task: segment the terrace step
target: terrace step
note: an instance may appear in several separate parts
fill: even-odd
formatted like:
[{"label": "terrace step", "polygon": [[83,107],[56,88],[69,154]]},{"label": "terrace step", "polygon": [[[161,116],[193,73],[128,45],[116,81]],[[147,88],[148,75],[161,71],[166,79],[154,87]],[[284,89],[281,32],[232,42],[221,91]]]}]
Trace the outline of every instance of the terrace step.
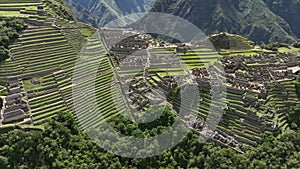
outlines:
[{"label": "terrace step", "polygon": [[56,37],[64,36],[59,32],[55,33],[50,33],[39,35],[30,36],[24,37],[20,37],[19,40],[21,42],[36,40],[41,39],[45,39],[53,37],[53,38]]},{"label": "terrace step", "polygon": [[63,40],[67,41],[66,40],[65,38],[60,36],[61,37],[55,37],[44,39],[38,39],[30,41],[17,42],[22,45],[36,44],[43,45],[43,43],[49,42],[53,42]]}]

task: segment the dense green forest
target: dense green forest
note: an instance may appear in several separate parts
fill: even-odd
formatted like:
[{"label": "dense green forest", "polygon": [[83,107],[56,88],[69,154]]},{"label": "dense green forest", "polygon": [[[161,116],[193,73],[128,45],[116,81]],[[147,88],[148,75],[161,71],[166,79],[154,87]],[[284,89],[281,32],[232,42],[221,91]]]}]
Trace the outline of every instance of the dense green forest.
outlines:
[{"label": "dense green forest", "polygon": [[300,74],[299,72],[297,77],[296,84],[296,91],[299,98],[300,98]]},{"label": "dense green forest", "polygon": [[1,109],[3,105],[3,101],[1,97],[0,99],[0,107]]},{"label": "dense green forest", "polygon": [[19,19],[11,18],[0,18],[0,61],[4,61],[5,59],[9,58],[9,54],[8,47],[11,43],[19,37],[19,33],[20,31],[25,29],[26,27],[26,26],[23,20]]},{"label": "dense green forest", "polygon": [[[22,129],[17,128],[7,132],[2,130],[0,137],[0,168],[28,168],[32,169],[39,168],[113,168],[204,168],[220,168],[224,169],[231,168],[247,168],[251,169],[256,168],[300,168],[300,131],[288,131],[278,137],[271,134],[266,134],[264,143],[255,148],[250,148],[243,154],[237,152],[228,148],[222,148],[209,142],[204,144],[198,143],[198,136],[191,132],[187,135],[183,141],[171,150],[163,153],[162,155],[144,159],[134,159],[119,157],[108,152],[100,148],[81,131],[78,126],[74,117],[69,113],[61,113],[60,115],[46,124],[44,130]],[[130,125],[123,126],[121,122],[118,126],[124,127],[124,131],[128,130]]]},{"label": "dense green forest", "polygon": [[44,2],[46,6],[50,8],[54,14],[64,19],[74,21],[75,19],[71,10],[65,6],[62,0],[45,0]]}]

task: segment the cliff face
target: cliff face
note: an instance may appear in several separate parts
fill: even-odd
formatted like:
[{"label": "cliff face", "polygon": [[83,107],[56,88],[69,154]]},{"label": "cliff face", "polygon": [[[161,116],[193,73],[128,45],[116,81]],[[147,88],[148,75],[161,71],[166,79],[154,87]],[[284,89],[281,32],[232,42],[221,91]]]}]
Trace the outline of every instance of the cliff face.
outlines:
[{"label": "cliff face", "polygon": [[141,13],[146,12],[150,10],[155,0],[64,0],[68,6],[72,9],[75,14],[75,15],[79,21],[86,22],[91,24],[96,27],[100,27],[105,25],[110,22],[123,16],[132,14],[137,13]]},{"label": "cliff face", "polygon": [[300,16],[299,18],[300,12],[300,0],[264,0],[265,2],[272,11],[276,14],[282,17],[291,27],[293,31],[299,39],[300,37]]},{"label": "cliff face", "polygon": [[[286,1],[282,0],[281,4],[275,3],[275,0],[269,2],[261,0],[212,0],[208,1],[204,0],[158,0],[152,9],[153,12],[163,12],[173,14],[185,18],[203,30],[206,34],[210,34],[224,31],[245,36],[256,42],[270,42],[274,41],[287,42],[292,42],[296,40],[300,30],[297,23],[298,17],[288,18],[290,14],[286,14],[285,11],[290,10],[290,13],[297,13],[299,6],[298,0],[295,4],[291,1]],[[286,8],[281,8],[282,4],[284,4]]]}]

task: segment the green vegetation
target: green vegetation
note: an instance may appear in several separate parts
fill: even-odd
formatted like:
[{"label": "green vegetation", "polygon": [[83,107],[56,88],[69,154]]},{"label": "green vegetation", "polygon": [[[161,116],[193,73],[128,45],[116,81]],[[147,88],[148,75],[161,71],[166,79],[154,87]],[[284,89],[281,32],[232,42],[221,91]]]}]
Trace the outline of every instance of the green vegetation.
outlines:
[{"label": "green vegetation", "polygon": [[[13,126],[8,130],[0,135],[0,167],[9,169],[18,168],[28,168],[32,169],[43,168],[110,168],[114,169],[123,168],[143,168],[147,169],[154,168],[216,168],[224,169],[231,168],[251,169],[256,168],[300,168],[299,158],[300,144],[300,131],[289,131],[276,138],[271,135],[266,137],[264,142],[256,148],[249,148],[244,155],[228,148],[222,148],[212,143],[208,143],[202,144],[198,143],[198,135],[190,133],[184,138],[180,144],[158,156],[144,159],[131,159],[116,156],[100,148],[81,131],[75,121],[74,117],[69,113],[59,113],[59,115],[45,124],[44,130],[36,130],[18,128]],[[124,129],[125,133],[129,129],[136,130],[129,125]],[[137,131],[130,131],[133,133],[140,133]],[[123,125],[116,127],[122,129]]]},{"label": "green vegetation", "polygon": [[0,12],[1,16],[8,17],[14,17],[21,18],[33,21],[36,21],[44,17],[45,16],[39,16],[37,11],[38,5],[42,5],[41,1],[39,0],[28,0],[24,1],[20,0],[12,0],[14,1],[6,2],[1,1],[0,4]]},{"label": "green vegetation", "polygon": [[157,112],[163,111],[162,115],[154,121],[149,123],[135,123],[127,119],[123,116],[119,115],[114,118],[109,120],[110,126],[115,128],[118,131],[123,134],[128,136],[132,136],[140,138],[147,138],[155,136],[160,134],[164,132],[169,129],[170,126],[174,123],[177,118],[169,109],[161,110],[162,109],[158,109],[154,111],[158,111]]},{"label": "green vegetation", "polygon": [[278,51],[278,48],[289,48],[289,45],[284,43],[274,42],[266,45],[261,45],[261,48],[264,49],[275,51]]},{"label": "green vegetation", "polygon": [[[87,41],[85,36],[87,35],[83,35],[80,30],[74,29],[65,29],[67,30],[63,30],[62,32],[65,37],[74,49],[75,51],[79,53],[82,48],[86,42]],[[90,34],[89,38],[91,36]],[[88,28],[87,30],[89,30]]]},{"label": "green vegetation", "polygon": [[95,29],[91,28],[88,28],[84,29],[80,29],[81,34],[87,39],[92,36],[95,32]]},{"label": "green vegetation", "polygon": [[[133,159],[117,156],[99,147],[87,134],[100,124],[106,122],[124,135],[142,138],[147,138],[161,134],[165,131],[179,118],[166,107],[161,116],[154,121],[146,124],[133,122],[123,117],[123,113],[129,113],[128,108],[120,88],[120,79],[113,79],[117,76],[123,77],[138,73],[134,71],[121,71],[115,66],[118,59],[110,57],[104,47],[103,40],[98,36],[102,34],[91,28],[77,29],[60,29],[50,26],[30,27],[23,31],[19,37],[18,32],[26,28],[25,24],[22,20],[13,18],[9,19],[3,18],[0,23],[0,43],[2,56],[11,54],[11,59],[0,65],[0,77],[20,76],[21,92],[28,103],[31,110],[26,111],[26,120],[20,124],[10,124],[0,126],[0,169],[28,168],[32,169],[45,168],[137,168],[225,168],[300,168],[300,114],[299,100],[300,96],[300,73],[297,80],[282,81],[272,84],[268,90],[269,98],[258,109],[248,103],[252,99],[257,99],[255,95],[248,92],[232,90],[227,90],[225,102],[228,107],[216,130],[237,140],[239,146],[244,153],[240,153],[231,148],[227,148],[214,137],[206,143],[200,144],[198,135],[192,131],[176,146],[160,155],[144,159]],[[178,56],[177,60],[166,59],[166,64],[162,65],[158,64],[153,68],[148,69],[149,83],[152,88],[157,87],[162,77],[169,76],[183,75],[181,64],[189,69],[213,66],[214,70],[221,71],[219,67],[219,53],[209,49],[201,48],[190,51],[180,47],[177,53],[171,49],[148,49],[151,55],[164,59],[169,56]],[[228,41],[230,49],[220,51],[225,55],[252,55],[271,50],[277,50],[281,52],[297,51],[297,45],[291,48],[285,44],[277,43],[266,45],[265,50],[252,49],[252,44],[244,38],[238,36],[230,37]],[[58,26],[71,24],[80,25],[74,21],[72,13],[63,4],[61,0],[45,0],[46,11],[59,16]],[[199,85],[199,89],[201,100],[199,106],[191,111],[198,113],[199,121],[208,117],[211,106],[216,107],[221,104],[214,101],[208,87]],[[167,100],[176,111],[181,107],[180,88],[175,84],[167,96]],[[91,101],[86,97],[90,92],[89,86],[95,84],[96,103],[101,112],[96,112],[90,107],[81,106]],[[272,113],[279,131],[258,120],[266,112]],[[0,7],[15,8],[19,6],[24,7],[24,3],[18,3],[22,0],[5,0],[6,4],[1,4]],[[75,68],[75,63],[81,48],[85,47],[80,56],[80,63]],[[44,16],[33,19],[41,19],[40,23],[52,22]],[[31,4],[26,7],[27,12],[36,9],[35,5]],[[8,85],[6,80],[0,80],[0,87]],[[75,69],[77,77],[76,84],[72,83]],[[242,74],[247,74],[247,70],[242,68],[237,71]],[[170,63],[172,68],[164,69],[160,67]],[[76,112],[76,118],[72,106],[79,106]],[[22,2],[41,2],[38,0],[26,0]],[[77,87],[81,90],[76,93],[71,91]],[[134,88],[142,83],[133,82]],[[73,99],[78,99],[81,103],[73,103]],[[17,15],[18,11],[12,11],[12,15]],[[183,63],[176,66],[178,59]],[[186,98],[188,102],[194,102],[190,98]],[[135,147],[124,147],[131,150]],[[0,99],[0,107],[4,101]],[[251,65],[260,65],[255,62]]]},{"label": "green vegetation", "polygon": [[300,98],[300,73],[298,73],[298,74],[295,85],[296,86],[296,90],[299,100]]},{"label": "green vegetation", "polygon": [[70,9],[65,6],[63,1],[61,0],[46,0],[42,2],[47,6],[45,7],[47,7],[51,10],[50,13],[55,14],[55,15],[67,20],[72,21],[76,20],[75,19],[73,15],[73,14]]},{"label": "green vegetation", "polygon": [[0,110],[1,110],[3,106],[3,101],[1,97],[0,99]]},{"label": "green vegetation", "polygon": [[295,81],[287,81],[285,82],[281,82],[277,84],[273,84],[270,90],[268,91],[270,95],[269,99],[266,105],[276,112],[274,119],[278,121],[278,126],[283,132],[289,128],[296,129],[298,129],[300,125],[299,120],[300,101],[297,95],[295,85]]},{"label": "green vegetation", "polygon": [[[292,13],[295,11],[299,11],[299,0],[292,1],[274,0],[258,0],[254,2],[253,0],[234,1],[228,0],[214,0],[208,2],[204,0],[193,1],[169,0],[158,0],[154,5],[151,12],[162,12],[177,15],[186,19],[204,31],[207,36],[217,32],[226,32],[238,34],[248,38],[257,43],[266,42],[264,43],[278,42],[283,42],[292,43],[296,41],[296,39],[300,37],[298,17]],[[281,3],[285,3],[283,9]],[[271,2],[266,4],[266,1],[270,1]],[[264,13],[263,15],[259,15],[259,13]],[[295,36],[296,32],[298,33],[296,38]],[[284,15],[284,19],[280,18]]]},{"label": "green vegetation", "polygon": [[26,27],[26,26],[23,20],[12,18],[0,18],[0,62],[5,60],[9,58],[9,54],[8,47],[19,37],[19,33],[20,31],[25,29]]},{"label": "green vegetation", "polygon": [[294,42],[293,47],[298,48],[300,48],[300,42],[296,42],[298,43],[295,43]]},{"label": "green vegetation", "polygon": [[[152,5],[155,1],[156,0],[135,0],[117,1],[113,0],[108,2],[103,1],[94,1],[91,6],[91,3],[84,0],[64,0],[64,1],[69,8],[71,8],[74,13],[74,14],[79,21],[83,22],[88,23],[96,28],[105,26],[106,24],[111,22],[120,17],[137,13],[142,13],[146,12],[151,9]],[[108,7],[107,2],[109,5]]]},{"label": "green vegetation", "polygon": [[259,54],[261,51],[251,50],[221,50],[220,54],[222,55],[233,56],[239,55],[246,56],[250,56]]},{"label": "green vegetation", "polygon": [[[75,63],[76,58],[76,54],[74,49],[70,43],[66,43],[67,39],[60,31],[52,27],[39,27],[35,28],[31,28],[24,31],[19,39],[19,41],[13,45],[10,46],[10,51],[13,61],[8,62],[1,67],[0,72],[1,73],[7,76],[20,75],[36,73],[46,71],[60,69],[58,68],[66,69],[72,67]],[[15,71],[6,71],[13,67]]]},{"label": "green vegetation", "polygon": [[237,35],[226,33],[222,32],[224,33],[215,34],[209,37],[209,39],[212,43],[216,49],[220,50],[221,49],[242,50],[249,50],[253,48],[253,42],[252,42],[248,39],[244,37]]}]

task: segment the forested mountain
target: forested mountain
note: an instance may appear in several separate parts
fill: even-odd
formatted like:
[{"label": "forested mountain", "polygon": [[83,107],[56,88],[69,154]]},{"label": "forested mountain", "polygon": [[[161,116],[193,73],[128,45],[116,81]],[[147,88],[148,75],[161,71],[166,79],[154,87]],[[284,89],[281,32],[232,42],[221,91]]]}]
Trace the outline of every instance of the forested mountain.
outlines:
[{"label": "forested mountain", "polygon": [[285,19],[287,23],[291,26],[292,30],[296,35],[299,39],[300,35],[300,19],[299,15],[300,7],[300,0],[264,0],[265,2],[272,11],[276,14],[280,16],[284,19]]},{"label": "forested mountain", "polygon": [[64,0],[69,7],[73,10],[78,20],[92,24],[96,27],[101,26],[103,26],[108,23],[114,20],[123,16],[137,13],[141,13],[146,12],[150,10],[155,0]]},{"label": "forested mountain", "polygon": [[292,0],[287,1],[281,0],[227,0],[212,0],[208,1],[202,0],[158,0],[154,5],[153,12],[164,12],[173,14],[184,18],[193,23],[205,32],[205,33],[210,34],[222,31],[238,34],[245,36],[256,42],[274,42],[272,41],[291,42],[300,37],[299,30],[299,18],[296,13],[299,11],[300,3],[296,0],[292,1]]}]

